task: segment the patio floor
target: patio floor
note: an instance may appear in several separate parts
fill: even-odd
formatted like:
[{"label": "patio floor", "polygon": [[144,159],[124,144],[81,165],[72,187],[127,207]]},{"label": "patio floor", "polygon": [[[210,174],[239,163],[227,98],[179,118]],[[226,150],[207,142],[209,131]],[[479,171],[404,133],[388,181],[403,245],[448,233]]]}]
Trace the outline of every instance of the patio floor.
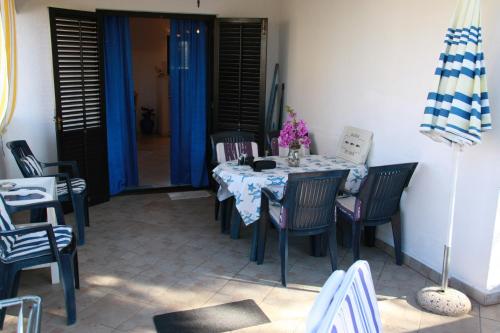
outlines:
[{"label": "patio floor", "polygon": [[[237,332],[303,332],[305,319],[318,291],[331,272],[328,258],[315,258],[308,255],[307,239],[292,239],[289,257],[289,288],[281,288],[276,233],[270,231],[265,262],[260,267],[249,261],[250,231],[243,231],[241,240],[233,240],[219,233],[219,225],[213,221],[213,198],[171,201],[166,193],[116,197],[110,202],[91,208],[91,226],[87,231],[87,244],[79,249],[81,289],[77,293],[77,324],[70,327],[66,326],[62,286],[50,286],[48,269],[24,272],[21,281],[20,295],[33,294],[43,296],[43,332],[154,332],[153,315],[252,298],[273,322]],[[415,293],[421,288],[432,283],[418,273],[405,266],[401,267],[395,265],[392,258],[376,248],[363,248],[361,255],[370,262],[385,332],[500,332],[500,306],[481,307],[475,303],[471,314],[460,318],[441,317],[420,311],[415,302]],[[350,251],[340,249],[340,267],[345,270],[351,263]],[[5,332],[13,322],[13,316],[8,318]]]}]

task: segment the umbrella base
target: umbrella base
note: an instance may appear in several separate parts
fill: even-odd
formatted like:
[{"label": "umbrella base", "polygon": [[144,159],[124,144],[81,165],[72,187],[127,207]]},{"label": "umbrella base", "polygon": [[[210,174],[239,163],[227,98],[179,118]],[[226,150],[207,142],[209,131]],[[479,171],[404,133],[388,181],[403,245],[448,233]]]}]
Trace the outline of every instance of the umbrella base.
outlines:
[{"label": "umbrella base", "polygon": [[457,317],[469,313],[471,310],[471,303],[468,297],[460,291],[449,288],[444,292],[441,287],[428,287],[420,290],[417,294],[417,302],[422,308],[430,312],[441,315]]}]

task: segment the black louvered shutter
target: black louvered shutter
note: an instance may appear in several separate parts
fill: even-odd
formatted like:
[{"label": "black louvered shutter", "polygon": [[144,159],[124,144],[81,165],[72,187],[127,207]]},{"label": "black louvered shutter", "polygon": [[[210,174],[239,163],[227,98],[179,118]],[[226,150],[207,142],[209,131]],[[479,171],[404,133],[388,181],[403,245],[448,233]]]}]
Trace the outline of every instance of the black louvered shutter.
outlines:
[{"label": "black louvered shutter", "polygon": [[214,131],[237,130],[252,132],[258,136],[260,143],[263,143],[264,133],[265,109],[266,79],[267,29],[267,19],[218,19],[216,25],[215,66]]},{"label": "black louvered shutter", "polygon": [[100,66],[100,37],[95,13],[50,8],[50,13],[56,108],[56,127],[58,146],[58,160],[74,160],[78,163],[81,175],[87,182],[89,201],[92,205],[109,200],[108,180],[106,128],[103,107],[103,97],[101,83],[102,70]]}]

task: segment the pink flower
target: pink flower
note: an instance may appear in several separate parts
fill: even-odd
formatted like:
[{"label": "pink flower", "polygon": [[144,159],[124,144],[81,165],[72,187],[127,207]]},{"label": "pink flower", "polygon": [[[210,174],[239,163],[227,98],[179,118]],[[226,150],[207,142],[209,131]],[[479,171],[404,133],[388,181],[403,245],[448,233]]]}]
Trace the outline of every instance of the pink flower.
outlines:
[{"label": "pink flower", "polygon": [[281,147],[289,147],[292,145],[302,145],[307,148],[310,146],[311,142],[310,137],[309,139],[307,124],[302,120],[297,120],[297,114],[289,107],[287,107],[288,116],[286,121],[283,125],[278,141]]}]

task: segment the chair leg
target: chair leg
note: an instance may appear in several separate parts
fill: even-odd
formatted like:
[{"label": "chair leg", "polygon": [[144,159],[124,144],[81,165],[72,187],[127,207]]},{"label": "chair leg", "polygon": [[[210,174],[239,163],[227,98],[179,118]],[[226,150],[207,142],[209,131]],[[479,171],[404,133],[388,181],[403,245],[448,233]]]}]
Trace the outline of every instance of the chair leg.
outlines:
[{"label": "chair leg", "polygon": [[73,256],[73,269],[74,277],[75,289],[80,289],[79,278],[79,271],[78,254],[75,248],[75,252]]},{"label": "chair leg", "polygon": [[87,194],[85,194],[84,199],[84,207],[83,212],[84,210],[85,225],[86,227],[90,227],[89,214],[89,206]]},{"label": "chair leg", "polygon": [[231,239],[239,239],[240,235],[240,229],[241,219],[240,215],[237,210],[235,205],[231,205],[231,212],[232,212],[231,216],[230,225],[230,235]]},{"label": "chair leg", "polygon": [[332,269],[332,271],[336,271],[338,267],[337,261],[338,257],[337,250],[337,240],[336,229],[336,225],[332,225],[331,224],[330,229],[328,232],[328,245],[330,258]]},{"label": "chair leg", "polygon": [[216,221],[219,220],[220,203],[220,202],[217,197],[216,195],[215,197],[215,219]]},{"label": "chair leg", "polygon": [[75,287],[75,277],[73,267],[73,256],[70,254],[61,254],[60,259],[61,260],[60,265],[62,281],[64,292],[66,308],[67,316],[67,325],[73,325],[76,321],[76,310]]},{"label": "chair leg", "polygon": [[84,196],[75,195],[75,197],[73,201],[73,205],[75,217],[76,224],[78,232],[78,245],[84,245],[85,241],[85,201],[86,197]]},{"label": "chair leg", "polygon": [[352,242],[353,258],[353,262],[359,260],[360,256],[360,252],[361,232],[361,221],[353,221],[352,224]]},{"label": "chair leg", "polygon": [[[13,273],[12,272],[12,267],[8,265],[0,264],[0,268],[2,272],[0,284],[0,300],[6,299],[11,297],[12,290],[12,286],[13,282],[11,277]],[[6,308],[0,310],[0,330],[3,330],[3,326],[6,314]]]},{"label": "chair leg", "polygon": [[257,252],[257,264],[259,265],[263,264],[264,259],[265,255],[265,251],[267,236],[267,231],[269,224],[269,222],[267,214],[262,214],[260,220],[254,223],[259,223],[258,231]]},{"label": "chair leg", "polygon": [[364,229],[364,242],[365,246],[369,247],[373,247],[375,246],[375,242],[376,226],[365,226]]},{"label": "chair leg", "polygon": [[402,247],[401,240],[401,223],[400,212],[398,211],[391,219],[392,230],[393,234],[395,252],[396,262],[397,265],[402,265],[403,263]]},{"label": "chair leg", "polygon": [[287,229],[281,229],[279,232],[279,245],[280,249],[281,265],[281,281],[283,286],[286,287],[287,285],[287,277],[288,255],[288,234]]}]

